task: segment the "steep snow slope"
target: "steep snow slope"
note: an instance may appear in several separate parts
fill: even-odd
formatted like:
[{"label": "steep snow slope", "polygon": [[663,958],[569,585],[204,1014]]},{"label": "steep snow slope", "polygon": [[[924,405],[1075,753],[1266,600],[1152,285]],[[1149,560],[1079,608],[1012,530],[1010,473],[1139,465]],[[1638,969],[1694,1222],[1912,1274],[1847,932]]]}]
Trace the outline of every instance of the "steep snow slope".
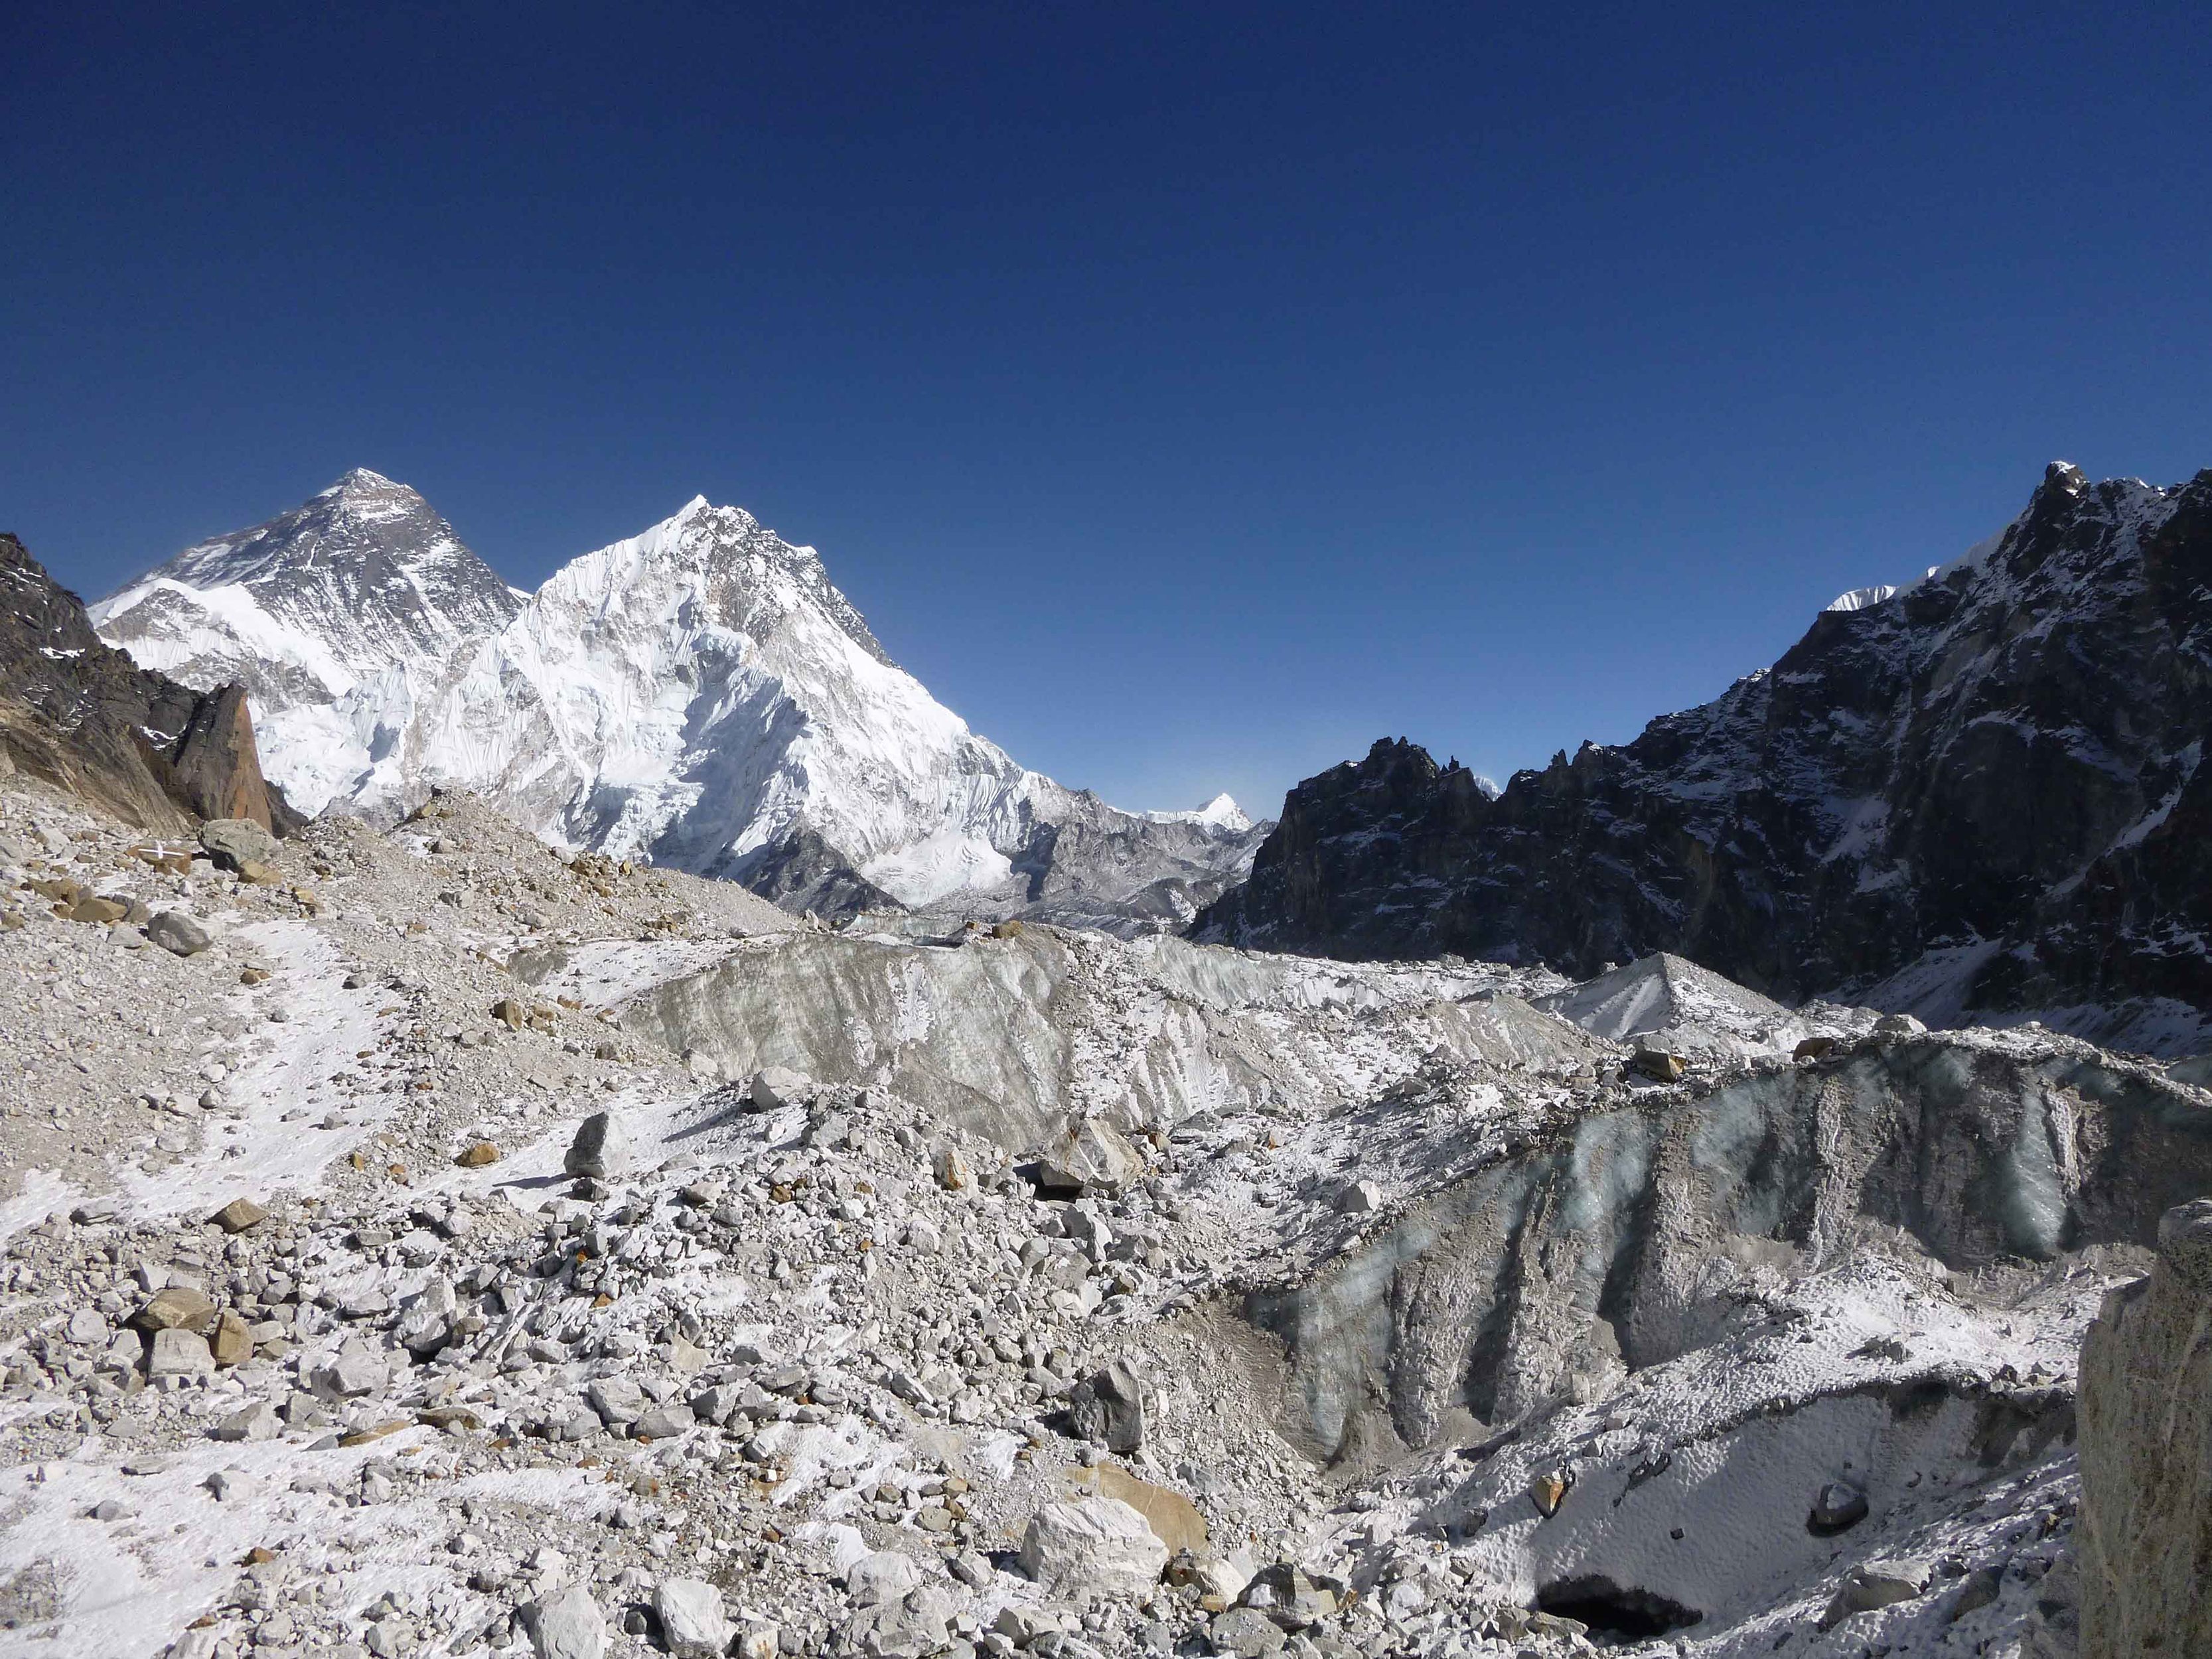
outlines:
[{"label": "steep snow slope", "polygon": [[255,528],[197,544],[89,610],[100,635],[146,666],[204,690],[234,682],[246,685],[267,771],[299,810],[315,814],[332,802],[400,788],[392,762],[399,735],[455,649],[506,624],[520,601],[412,489],[358,468],[303,505]]},{"label": "steep snow slope", "polygon": [[1127,814],[1027,769],[975,733],[892,661],[810,548],[789,544],[742,511],[696,499],[663,524],[572,562],[520,602],[410,489],[358,471],[304,507],[255,530],[192,549],[98,608],[106,636],[191,682],[244,678],[267,727],[270,770],[304,806],[394,817],[441,783],[481,791],[548,839],[737,879],[797,909],[944,906],[963,915],[1028,915],[1130,931],[1181,925],[1244,871],[1261,835],[1225,795],[1194,812]]},{"label": "steep snow slope", "polygon": [[788,544],[744,512],[699,500],[647,532],[574,561],[551,578],[506,629],[476,648],[410,736],[409,773],[489,793],[547,837],[740,880],[781,897],[832,910],[890,900],[908,907],[992,892],[1009,911],[1041,895],[1064,826],[1116,831],[1142,844],[1133,871],[1095,872],[1116,900],[1174,872],[1225,873],[1257,841],[1232,801],[1161,818],[1117,812],[1015,763],[896,665],[827,574],[815,550]]}]

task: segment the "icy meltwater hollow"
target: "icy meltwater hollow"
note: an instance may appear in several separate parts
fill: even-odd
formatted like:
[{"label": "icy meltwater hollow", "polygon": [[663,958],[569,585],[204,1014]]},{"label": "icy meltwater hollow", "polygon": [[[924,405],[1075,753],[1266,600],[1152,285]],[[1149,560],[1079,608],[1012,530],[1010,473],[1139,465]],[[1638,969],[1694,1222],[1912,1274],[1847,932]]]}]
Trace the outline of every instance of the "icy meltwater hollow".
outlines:
[{"label": "icy meltwater hollow", "polygon": [[2102,1242],[2148,1243],[2164,1208],[2212,1183],[2212,1114],[2190,1091],[2081,1058],[2039,1061],[1979,1034],[1863,1048],[1841,1065],[1754,1075],[1662,1108],[1564,1117],[1551,1133],[1443,1190],[1303,1283],[1256,1295],[1252,1316],[1291,1345],[1294,1387],[1318,1449],[1336,1456],[1389,1444],[1425,1445],[1462,1412],[1483,1423],[1510,1422],[1565,1389],[1603,1384],[1609,1371],[1659,1364],[1726,1337],[1746,1316],[1741,1294],[1765,1275],[1820,1272],[1850,1259],[1867,1222],[1899,1230],[1945,1267],[1970,1270]]}]

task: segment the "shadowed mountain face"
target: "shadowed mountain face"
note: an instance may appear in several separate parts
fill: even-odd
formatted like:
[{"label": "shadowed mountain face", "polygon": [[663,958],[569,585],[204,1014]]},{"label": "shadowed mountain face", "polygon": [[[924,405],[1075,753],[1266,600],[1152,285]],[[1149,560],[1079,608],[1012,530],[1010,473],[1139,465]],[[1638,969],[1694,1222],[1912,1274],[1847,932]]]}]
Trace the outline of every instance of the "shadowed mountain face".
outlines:
[{"label": "shadowed mountain face", "polygon": [[0,534],[0,762],[100,805],[130,822],[151,830],[173,828],[191,817],[248,818],[283,833],[295,820],[277,793],[263,780],[243,687],[229,685],[203,692],[134,665],[130,657],[99,640],[77,596],[58,586],[14,536]]},{"label": "shadowed mountain face", "polygon": [[1656,950],[1675,951],[1777,997],[1842,994],[1953,1022],[1971,1011],[2104,1009],[2107,1034],[2148,1045],[2212,1006],[2212,775],[2199,772],[2212,714],[2212,471],[2166,489],[2127,479],[2096,483],[2055,464],[2018,520],[1961,560],[1899,591],[1847,595],[1771,669],[1746,678],[1711,704],[1657,720],[1626,747],[1593,746],[1515,777],[1498,799],[1410,744],[1392,741],[1294,788],[1247,882],[1204,912],[1193,931],[1202,939],[1354,958],[1446,954],[1551,963],[1579,976]]}]

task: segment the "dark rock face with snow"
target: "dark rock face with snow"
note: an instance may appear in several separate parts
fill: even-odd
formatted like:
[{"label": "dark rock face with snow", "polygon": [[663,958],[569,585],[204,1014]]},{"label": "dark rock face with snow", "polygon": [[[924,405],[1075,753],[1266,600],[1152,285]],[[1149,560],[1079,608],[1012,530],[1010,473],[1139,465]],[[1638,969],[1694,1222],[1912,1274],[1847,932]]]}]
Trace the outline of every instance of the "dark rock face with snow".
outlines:
[{"label": "dark rock face with snow", "polygon": [[187,814],[205,818],[246,818],[281,831],[296,820],[263,778],[244,691],[234,684],[198,692],[161,674],[142,670],[96,636],[77,596],[59,586],[15,537],[0,534],[0,762],[88,799],[145,829],[178,827]]},{"label": "dark rock face with snow", "polygon": [[1656,950],[1674,951],[1784,1000],[1835,994],[1953,1023],[1977,1012],[2099,1009],[2103,1038],[2144,1048],[2188,1044],[2212,1003],[2212,775],[2199,773],[2212,712],[2212,471],[2170,489],[2126,480],[2096,483],[2055,465],[2018,520],[1962,560],[1899,591],[1847,595],[1779,661],[1703,707],[1657,720],[1626,747],[1593,746],[1516,776],[1494,801],[1464,769],[1442,769],[1413,744],[1392,741],[1295,788],[1247,884],[1208,909],[1200,938],[1355,957],[1458,953],[1589,972]]}]

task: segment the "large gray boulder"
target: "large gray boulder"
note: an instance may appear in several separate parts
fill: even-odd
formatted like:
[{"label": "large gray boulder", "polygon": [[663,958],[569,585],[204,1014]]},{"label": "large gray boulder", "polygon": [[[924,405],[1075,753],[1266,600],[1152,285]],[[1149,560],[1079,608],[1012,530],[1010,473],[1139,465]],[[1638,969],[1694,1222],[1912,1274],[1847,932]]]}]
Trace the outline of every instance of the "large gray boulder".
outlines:
[{"label": "large gray boulder", "polygon": [[580,1126],[562,1161],[564,1171],[571,1176],[600,1178],[620,1173],[629,1158],[629,1137],[611,1113],[603,1111],[588,1116]]},{"label": "large gray boulder", "polygon": [[1033,1516],[1025,1530],[1019,1557],[1023,1570],[1048,1594],[1080,1603],[1096,1596],[1139,1596],[1154,1589],[1169,1559],[1169,1550],[1138,1510],[1119,1500],[1100,1497],[1048,1504]]},{"label": "large gray boulder", "polygon": [[169,909],[155,915],[147,927],[148,939],[178,956],[191,957],[210,948],[214,937],[207,927],[185,911]]},{"label": "large gray boulder", "polygon": [[2198,1200],[2169,1210],[2160,1222],[2160,1256],[2148,1277],[2110,1293],[2085,1339],[2080,1370],[2079,1416],[2082,1501],[2078,1540],[2081,1598],[2081,1659],[2135,1659],[2142,1654],[2212,1654],[2212,1200]]},{"label": "large gray boulder", "polygon": [[861,1559],[847,1571],[847,1591],[856,1610],[845,1628],[846,1650],[878,1659],[920,1659],[943,1648],[948,1640],[949,1601],[939,1590],[926,1583],[913,1559],[886,1550]]},{"label": "large gray boulder", "polygon": [[247,818],[213,819],[202,825],[198,838],[203,848],[219,867],[236,872],[248,863],[270,864],[276,858],[276,841],[266,828]]},{"label": "large gray boulder", "polygon": [[583,1585],[572,1584],[552,1591],[520,1608],[520,1620],[531,1641],[537,1659],[602,1659],[608,1638],[604,1614]]},{"label": "large gray boulder", "polygon": [[1102,1443],[1116,1455],[1131,1455],[1140,1448],[1146,1430],[1142,1382],[1127,1362],[1117,1361],[1074,1387],[1070,1398],[1069,1413],[1075,1432],[1083,1438]]},{"label": "large gray boulder", "polygon": [[672,1578],[663,1580],[654,1589],[654,1611],[659,1620],[665,1646],[678,1659],[723,1659],[733,1632],[726,1612],[720,1591],[712,1583],[696,1579]]}]

